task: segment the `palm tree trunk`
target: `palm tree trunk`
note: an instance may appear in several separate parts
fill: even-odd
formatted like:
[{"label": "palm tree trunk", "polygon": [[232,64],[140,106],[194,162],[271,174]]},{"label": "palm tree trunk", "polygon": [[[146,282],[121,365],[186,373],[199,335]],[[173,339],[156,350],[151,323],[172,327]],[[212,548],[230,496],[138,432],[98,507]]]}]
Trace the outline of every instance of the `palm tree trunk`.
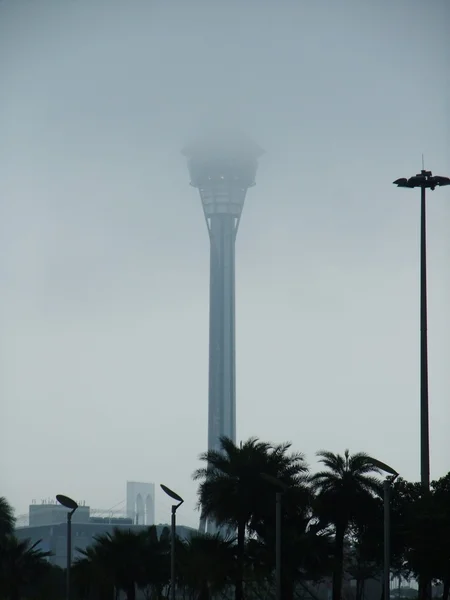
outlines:
[{"label": "palm tree trunk", "polygon": [[136,598],[136,587],[134,581],[128,588],[126,592],[127,600],[135,600]]},{"label": "palm tree trunk", "polygon": [[356,600],[361,600],[362,594],[362,581],[361,577],[357,577],[356,580]]},{"label": "palm tree trunk", "polygon": [[422,577],[420,578],[419,579],[419,585],[418,596],[419,600],[431,600],[431,597],[429,598],[431,590],[431,580],[427,577]]},{"label": "palm tree trunk", "polygon": [[343,579],[343,568],[345,527],[339,525],[336,526],[335,543],[335,561],[333,577],[332,596],[332,600],[341,600],[342,585]]},{"label": "palm tree trunk", "polygon": [[107,585],[101,585],[97,588],[87,588],[87,594],[83,595],[84,598],[98,598],[98,600],[111,600],[112,597],[113,600],[117,600],[118,595],[118,591],[115,587]]},{"label": "palm tree trunk", "polygon": [[449,599],[450,591],[450,576],[445,579],[444,580],[443,585],[443,589],[442,600],[447,600]]},{"label": "palm tree trunk", "polygon": [[202,584],[202,587],[198,596],[198,600],[210,600],[210,596],[208,584],[206,582]]},{"label": "palm tree trunk", "polygon": [[243,600],[243,589],[244,571],[245,549],[245,532],[246,524],[247,523],[243,522],[238,523],[237,544],[237,568],[236,572],[235,593],[235,600]]},{"label": "palm tree trunk", "polygon": [[292,578],[289,579],[289,580],[285,578],[285,579],[282,584],[282,596],[283,600],[294,600],[294,591],[295,587]]},{"label": "palm tree trunk", "polygon": [[316,591],[312,588],[310,584],[304,581],[300,580],[299,579],[298,583],[307,593],[314,600],[320,600],[320,597]]},{"label": "palm tree trunk", "polygon": [[18,586],[14,585],[10,591],[9,599],[12,600],[20,600],[20,595],[19,591]]}]

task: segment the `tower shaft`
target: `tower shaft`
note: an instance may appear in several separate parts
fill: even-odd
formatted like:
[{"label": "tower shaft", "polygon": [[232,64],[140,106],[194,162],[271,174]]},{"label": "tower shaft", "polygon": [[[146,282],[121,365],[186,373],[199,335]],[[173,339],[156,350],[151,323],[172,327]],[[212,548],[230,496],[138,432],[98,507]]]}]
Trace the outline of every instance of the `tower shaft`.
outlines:
[{"label": "tower shaft", "polygon": [[[192,186],[199,190],[202,205],[210,240],[210,312],[209,357],[208,414],[208,450],[220,451],[222,436],[236,442],[236,381],[235,348],[235,244],[237,232],[248,188],[254,186],[258,158],[263,151],[254,144],[242,138],[224,135],[223,139],[216,142],[205,140],[182,150],[187,157]],[[200,526],[200,531],[216,532],[216,523],[202,515]]]},{"label": "tower shaft", "polygon": [[236,442],[236,372],[235,349],[235,247],[236,231],[235,218],[230,215],[216,215],[210,219],[210,323],[209,345],[208,449],[220,450],[220,438],[225,436]]}]

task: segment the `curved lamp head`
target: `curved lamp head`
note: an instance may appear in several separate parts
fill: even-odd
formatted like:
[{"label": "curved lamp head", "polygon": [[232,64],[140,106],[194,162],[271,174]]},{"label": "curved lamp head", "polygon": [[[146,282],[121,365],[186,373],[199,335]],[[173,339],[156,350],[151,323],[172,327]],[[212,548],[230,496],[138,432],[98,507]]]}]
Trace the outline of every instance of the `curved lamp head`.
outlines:
[{"label": "curved lamp head", "polygon": [[72,499],[71,498],[64,495],[60,494],[56,495],[56,500],[63,506],[73,511],[75,511],[78,507],[78,506],[77,502]]},{"label": "curved lamp head", "polygon": [[393,469],[393,468],[386,464],[374,458],[370,457],[369,457],[368,461],[375,467],[386,473],[387,473],[395,477],[398,477],[399,473]]},{"label": "curved lamp head", "polygon": [[175,492],[163,484],[160,484],[161,489],[171,498],[176,501],[180,503],[180,504],[184,502],[183,498],[180,496]]}]

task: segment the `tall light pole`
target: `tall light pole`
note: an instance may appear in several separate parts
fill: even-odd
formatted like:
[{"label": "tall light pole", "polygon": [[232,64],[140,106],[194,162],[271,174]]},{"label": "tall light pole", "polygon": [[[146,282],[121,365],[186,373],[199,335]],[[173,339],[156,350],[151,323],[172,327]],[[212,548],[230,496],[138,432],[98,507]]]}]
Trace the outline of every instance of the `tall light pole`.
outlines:
[{"label": "tall light pole", "polygon": [[173,504],[171,508],[171,587],[170,596],[171,600],[175,600],[175,590],[176,586],[175,575],[176,577],[175,568],[175,554],[176,532],[176,512],[179,507],[183,504],[184,500],[175,492],[163,484],[160,484],[161,489],[172,499],[176,501],[179,504]]},{"label": "tall light pole", "polygon": [[[183,153],[187,158],[191,185],[199,190],[200,197],[210,242],[209,338],[208,442],[208,450],[221,451],[220,438],[227,437],[236,443],[236,369],[235,346],[235,243],[248,188],[254,186],[259,157],[264,152],[258,146],[239,136],[227,134],[219,133],[217,139],[208,138],[184,148]],[[216,532],[217,528],[215,523],[201,518],[200,531]]]},{"label": "tall light pole", "polygon": [[421,188],[420,262],[420,382],[420,431],[421,483],[424,488],[429,489],[430,481],[429,422],[428,372],[428,350],[427,327],[427,276],[426,253],[426,188],[433,190],[437,187],[450,185],[450,177],[433,176],[431,171],[422,170],[419,174],[409,178],[400,178],[393,182],[397,187],[408,188]]},{"label": "tall light pole", "polygon": [[275,569],[276,573],[276,600],[281,600],[282,596],[281,571],[281,536],[282,496],[290,487],[277,478],[265,473],[260,473],[261,478],[271,484],[277,489],[275,498],[276,498],[275,529],[275,559],[276,565]]},{"label": "tall light pole", "polygon": [[71,577],[72,549],[71,535],[72,531],[72,517],[78,506],[77,502],[65,495],[58,494],[55,499],[63,506],[69,509],[67,516],[67,547],[66,580],[66,600],[70,600],[71,596]]},{"label": "tall light pole", "polygon": [[370,463],[382,471],[388,474],[383,483],[384,522],[384,555],[383,578],[384,600],[390,600],[390,581],[391,559],[391,539],[390,516],[390,505],[391,487],[393,483],[397,478],[399,474],[390,466],[374,458],[370,458]]}]

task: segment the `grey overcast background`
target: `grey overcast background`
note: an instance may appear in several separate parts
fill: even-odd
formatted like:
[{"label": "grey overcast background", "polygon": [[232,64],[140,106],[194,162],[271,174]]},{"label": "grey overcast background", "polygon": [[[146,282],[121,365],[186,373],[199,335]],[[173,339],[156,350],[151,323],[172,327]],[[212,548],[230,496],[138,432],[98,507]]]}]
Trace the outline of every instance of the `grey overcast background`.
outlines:
[{"label": "grey overcast background", "polygon": [[[256,186],[249,191],[237,240],[237,365],[238,439],[255,435],[274,442],[290,440],[316,468],[317,449],[365,451],[395,466],[406,479],[419,480],[419,193],[396,189],[391,181],[420,171],[423,152],[427,169],[450,176],[450,3],[446,0],[193,0],[3,0],[0,4],[0,254],[1,258],[0,457],[1,491],[21,515],[31,501],[66,493],[94,507],[109,508],[125,500],[125,480],[164,482],[187,499],[178,517],[185,524],[197,526],[196,487],[190,477],[207,442],[208,307],[209,243],[197,190],[191,189],[181,146],[213,126],[237,126],[267,150],[260,162]],[[450,188],[428,194],[431,445],[432,478],[440,477],[450,468]],[[170,500],[157,491],[156,521],[168,521]]]}]

